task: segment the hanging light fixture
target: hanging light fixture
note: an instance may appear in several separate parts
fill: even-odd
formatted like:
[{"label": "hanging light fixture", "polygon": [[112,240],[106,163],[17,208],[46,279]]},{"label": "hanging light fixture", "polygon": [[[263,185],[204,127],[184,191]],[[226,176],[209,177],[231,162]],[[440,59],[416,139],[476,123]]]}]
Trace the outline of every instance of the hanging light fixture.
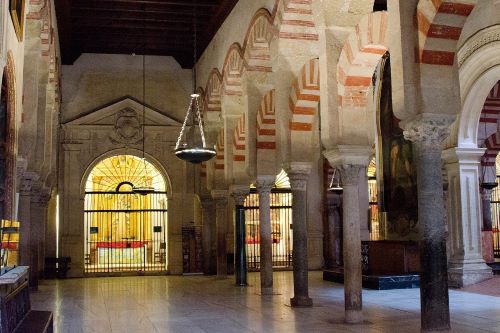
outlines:
[{"label": "hanging light fixture", "polygon": [[[142,97],[143,101],[142,114],[142,162],[144,170],[143,182],[142,186],[132,186],[132,192],[138,194],[143,195],[152,194],[155,190],[153,187],[147,186],[145,182],[145,178],[147,174],[147,168],[145,156],[145,126],[146,92],[146,58],[145,51],[146,53],[145,37],[143,40],[142,65]],[[143,31],[145,31],[146,8],[144,6],[144,14]]]},{"label": "hanging light fixture", "polygon": [[341,182],[340,171],[336,168],[334,168],[333,171],[332,177],[328,188],[327,190],[331,192],[333,192],[339,194],[343,192],[343,188],[341,184]]},{"label": "hanging light fixture", "polygon": [[[193,79],[193,92],[189,105],[175,148],[175,155],[182,160],[195,164],[210,160],[212,158],[216,155],[216,150],[213,148],[207,147],[203,125],[200,98],[200,94],[196,94],[196,72],[197,50],[197,26],[196,5],[193,0],[193,67],[192,71]],[[186,132],[187,122],[191,120],[192,127],[189,134]],[[195,138],[198,134],[199,131],[199,138]]]},{"label": "hanging light fixture", "polygon": [[[487,165],[487,153],[480,159],[485,163],[482,163],[482,171],[480,187],[487,190],[491,190],[497,187],[498,185],[496,174],[496,163],[492,166]],[[488,139],[487,134],[487,123],[483,121],[484,127],[484,144],[486,147],[486,140]]]}]

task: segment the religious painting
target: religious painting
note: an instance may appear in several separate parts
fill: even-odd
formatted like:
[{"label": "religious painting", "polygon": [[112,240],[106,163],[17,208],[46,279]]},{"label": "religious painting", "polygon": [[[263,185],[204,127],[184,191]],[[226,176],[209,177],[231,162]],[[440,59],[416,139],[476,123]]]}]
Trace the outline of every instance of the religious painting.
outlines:
[{"label": "religious painting", "polygon": [[404,138],[403,131],[399,126],[400,120],[394,116],[392,104],[391,79],[390,59],[387,55],[382,61],[380,70],[381,78],[379,112],[379,146],[381,153],[379,157],[381,163],[383,174],[381,178],[381,212],[385,212],[386,216],[385,234],[387,239],[396,240],[418,240],[418,209],[416,175],[412,143]]},{"label": "religious painting", "polygon": [[13,24],[18,40],[21,41],[23,40],[24,26],[24,14],[25,0],[9,0],[9,10],[12,20]]}]

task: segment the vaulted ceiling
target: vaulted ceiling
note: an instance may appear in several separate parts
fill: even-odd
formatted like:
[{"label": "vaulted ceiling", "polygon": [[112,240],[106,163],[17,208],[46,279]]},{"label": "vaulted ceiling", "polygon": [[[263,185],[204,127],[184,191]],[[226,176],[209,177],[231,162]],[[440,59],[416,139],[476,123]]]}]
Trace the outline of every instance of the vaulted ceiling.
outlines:
[{"label": "vaulted ceiling", "polygon": [[188,68],[192,67],[193,61],[193,39],[194,13],[196,13],[197,31],[198,35],[197,42],[198,56],[205,49],[238,0],[55,0],[63,64],[71,64],[83,53],[139,54],[173,56],[183,67]]}]

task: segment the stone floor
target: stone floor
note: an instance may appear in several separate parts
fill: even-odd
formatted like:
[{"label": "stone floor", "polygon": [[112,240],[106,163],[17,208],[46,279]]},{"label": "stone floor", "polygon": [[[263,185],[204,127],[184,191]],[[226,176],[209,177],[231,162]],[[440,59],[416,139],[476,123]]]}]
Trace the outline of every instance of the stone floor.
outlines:
[{"label": "stone floor", "polygon": [[[419,289],[383,291],[363,290],[365,324],[353,326],[343,324],[343,285],[322,281],[321,272],[310,272],[310,292],[315,304],[314,308],[294,309],[288,306],[293,289],[292,272],[276,272],[275,277],[275,286],[280,295],[258,296],[258,273],[249,274],[250,287],[242,288],[233,286],[233,279],[217,280],[213,277],[193,276],[160,276],[75,279],[43,282],[38,293],[32,294],[32,305],[34,309],[54,311],[55,333],[112,332],[126,333],[131,332],[187,332],[191,333],[206,332],[242,333],[247,332],[305,332],[309,333],[324,332],[419,332]],[[453,332],[500,332],[500,298],[451,290],[450,297]]]}]

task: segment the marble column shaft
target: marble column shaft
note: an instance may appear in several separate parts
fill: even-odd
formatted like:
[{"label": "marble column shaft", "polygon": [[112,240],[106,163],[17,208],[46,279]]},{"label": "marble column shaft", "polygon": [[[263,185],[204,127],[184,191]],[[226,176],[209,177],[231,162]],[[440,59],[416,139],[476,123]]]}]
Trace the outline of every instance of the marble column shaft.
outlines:
[{"label": "marble column shaft", "polygon": [[434,117],[430,118],[419,118],[407,124],[404,133],[405,138],[413,142],[413,146],[417,172],[418,210],[420,237],[420,256],[421,264],[420,283],[421,305],[421,330],[425,332],[450,329],[447,259],[446,250],[446,236],[444,214],[441,150],[442,141],[448,136],[450,121]]},{"label": "marble column shaft", "polygon": [[202,230],[203,261],[203,270],[204,274],[209,275],[216,274],[216,260],[213,255],[213,247],[215,236],[213,225],[215,225],[214,212],[215,204],[212,198],[204,198],[201,200],[202,210],[202,219],[203,223]]},{"label": "marble column shaft", "polygon": [[486,263],[491,263],[495,261],[493,247],[493,225],[491,215],[491,190],[482,188],[481,190],[482,210],[483,223],[482,227],[483,257]]},{"label": "marble column shaft", "polygon": [[260,243],[260,269],[261,291],[263,295],[273,294],[273,277],[272,254],[271,220],[270,211],[270,196],[271,190],[275,182],[275,177],[258,177],[256,183],[256,187],[259,197],[259,221]]},{"label": "marble column shaft", "polygon": [[308,240],[307,235],[307,204],[306,200],[307,196],[306,189],[310,171],[310,168],[300,168],[296,169],[292,167],[286,170],[289,177],[293,196],[292,203],[293,239],[293,262],[294,296],[291,300],[291,307],[311,307],[313,302],[308,293],[308,249],[307,244]]},{"label": "marble column shaft", "polygon": [[352,165],[348,164],[340,167],[343,189],[343,242],[344,276],[345,320],[348,323],[360,323],[363,321],[362,306],[362,276],[361,253],[361,238],[360,223],[361,217],[359,207],[359,189],[361,172],[366,172],[366,167],[362,165]]},{"label": "marble column shaft", "polygon": [[223,279],[227,278],[227,242],[226,238],[227,230],[227,197],[223,195],[216,195],[214,197],[216,204],[216,217],[217,239],[217,279]]},{"label": "marble column shaft", "polygon": [[235,203],[235,280],[237,286],[247,286],[247,272],[246,249],[246,235],[245,218],[244,203],[249,190],[247,189],[244,191],[235,191],[232,193]]}]

